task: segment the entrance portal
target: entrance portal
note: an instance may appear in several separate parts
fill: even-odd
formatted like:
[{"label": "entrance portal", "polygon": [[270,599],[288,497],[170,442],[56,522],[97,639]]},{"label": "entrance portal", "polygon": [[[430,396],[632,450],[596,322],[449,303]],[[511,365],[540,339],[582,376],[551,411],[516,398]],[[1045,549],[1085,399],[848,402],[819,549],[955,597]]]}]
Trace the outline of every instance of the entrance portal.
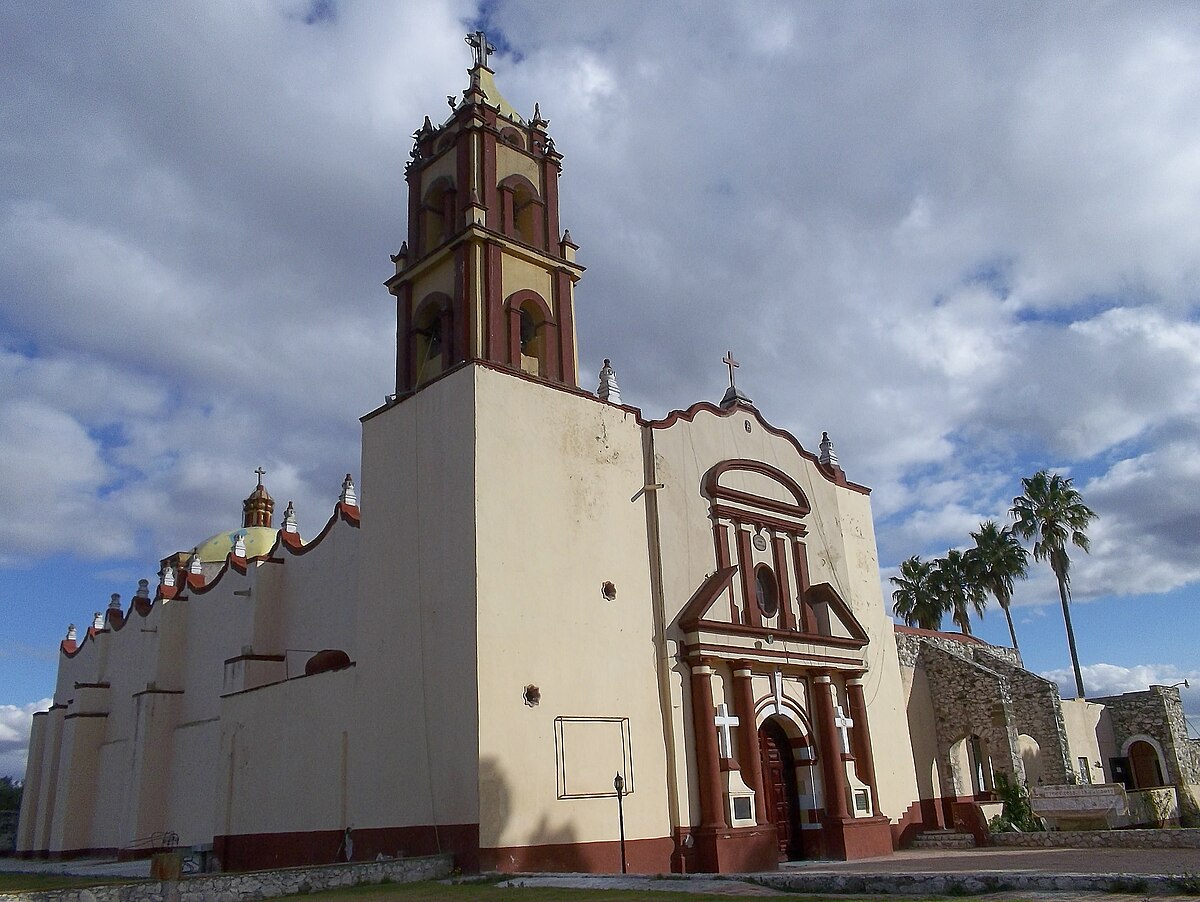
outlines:
[{"label": "entrance portal", "polygon": [[759,741],[762,763],[763,785],[767,812],[777,831],[780,860],[795,860],[802,857],[802,847],[795,763],[790,740],[781,726],[775,720],[768,718],[759,729]]}]

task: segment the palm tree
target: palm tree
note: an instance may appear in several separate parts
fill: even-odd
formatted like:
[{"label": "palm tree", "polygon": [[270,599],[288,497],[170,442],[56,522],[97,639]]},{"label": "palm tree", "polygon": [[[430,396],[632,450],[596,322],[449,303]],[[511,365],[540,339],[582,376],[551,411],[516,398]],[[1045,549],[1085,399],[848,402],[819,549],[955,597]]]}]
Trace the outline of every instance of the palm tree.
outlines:
[{"label": "palm tree", "polygon": [[970,610],[982,617],[986,609],[986,597],[983,587],[975,580],[970,556],[956,549],[950,549],[945,556],[933,562],[934,575],[942,601],[943,609],[953,612],[953,620],[963,634],[971,635]]},{"label": "palm tree", "polygon": [[933,562],[927,562],[915,555],[901,563],[899,576],[889,578],[897,588],[892,594],[894,602],[893,613],[902,618],[907,626],[933,630],[939,630],[944,612],[933,569]]},{"label": "palm tree", "polygon": [[1010,529],[1000,528],[996,522],[990,520],[981,524],[979,530],[969,534],[975,542],[975,547],[968,550],[974,577],[981,587],[995,598],[1005,614],[1014,650],[1019,650],[1015,629],[1010,609],[1014,580],[1026,578],[1028,553]]},{"label": "palm tree", "polygon": [[1034,539],[1033,554],[1035,560],[1049,560],[1057,580],[1079,699],[1086,698],[1069,610],[1070,583],[1070,560],[1066,548],[1068,540],[1087,553],[1090,543],[1085,531],[1097,514],[1084,504],[1078,491],[1073,488],[1071,478],[1041,470],[1033,476],[1022,480],[1023,494],[1014,498],[1010,513],[1014,520],[1013,530],[1024,539]]}]

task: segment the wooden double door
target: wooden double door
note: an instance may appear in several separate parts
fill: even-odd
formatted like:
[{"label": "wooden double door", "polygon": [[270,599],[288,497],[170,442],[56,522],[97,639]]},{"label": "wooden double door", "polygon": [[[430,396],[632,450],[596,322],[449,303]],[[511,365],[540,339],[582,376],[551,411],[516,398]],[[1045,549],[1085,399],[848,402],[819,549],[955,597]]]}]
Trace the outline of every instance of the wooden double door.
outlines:
[{"label": "wooden double door", "polygon": [[773,821],[777,832],[780,860],[796,860],[804,857],[795,761],[790,740],[781,725],[769,717],[759,729],[759,743],[762,765],[763,786],[768,817]]}]

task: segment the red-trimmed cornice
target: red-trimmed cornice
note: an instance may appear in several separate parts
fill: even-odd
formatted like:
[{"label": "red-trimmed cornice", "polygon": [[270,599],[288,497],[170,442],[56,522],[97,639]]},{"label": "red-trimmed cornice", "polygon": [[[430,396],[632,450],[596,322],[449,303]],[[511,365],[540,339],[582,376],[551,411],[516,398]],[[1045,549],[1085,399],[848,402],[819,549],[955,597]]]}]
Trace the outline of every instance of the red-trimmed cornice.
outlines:
[{"label": "red-trimmed cornice", "polygon": [[286,549],[291,556],[300,556],[308,553],[321,544],[338,522],[344,522],[352,528],[360,528],[360,508],[340,501],[335,504],[334,511],[319,534],[308,543],[289,540],[285,542],[278,542],[272,550]]},{"label": "red-trimmed cornice", "polygon": [[950,632],[909,627],[905,625],[893,623],[894,631],[898,633],[917,636],[945,639],[966,644],[975,644],[985,646],[990,644],[977,637],[958,632]]}]

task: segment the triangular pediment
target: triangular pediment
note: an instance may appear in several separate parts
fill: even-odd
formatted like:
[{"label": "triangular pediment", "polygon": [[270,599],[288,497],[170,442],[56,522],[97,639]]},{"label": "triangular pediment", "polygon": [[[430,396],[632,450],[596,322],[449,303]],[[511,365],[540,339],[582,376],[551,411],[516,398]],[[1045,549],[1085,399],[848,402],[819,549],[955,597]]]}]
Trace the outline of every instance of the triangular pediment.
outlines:
[{"label": "triangular pediment", "polygon": [[775,636],[789,633],[799,640],[861,648],[869,643],[868,634],[849,606],[828,582],[809,587],[805,599],[815,619],[811,629],[783,630],[777,627],[759,626],[732,622],[729,594],[732,590],[732,582],[739,569],[737,565],[730,565],[707,576],[681,610],[677,622],[679,627],[686,632],[702,631],[723,634]]}]

